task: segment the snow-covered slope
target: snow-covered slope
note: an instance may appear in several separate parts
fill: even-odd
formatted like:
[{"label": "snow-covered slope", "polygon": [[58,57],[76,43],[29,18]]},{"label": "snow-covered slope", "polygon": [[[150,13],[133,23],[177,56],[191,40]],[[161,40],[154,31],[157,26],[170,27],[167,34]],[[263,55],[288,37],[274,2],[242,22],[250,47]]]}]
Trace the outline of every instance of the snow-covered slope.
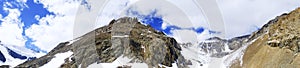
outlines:
[{"label": "snow-covered slope", "polygon": [[[190,68],[229,68],[230,65],[236,60],[241,60],[241,57],[243,57],[244,52],[250,43],[251,43],[256,40],[254,39],[250,39],[253,41],[249,41],[249,35],[242,37],[238,37],[231,39],[227,40],[214,37],[215,38],[210,38],[203,41],[199,41],[199,42],[194,44],[190,43],[185,43],[181,44],[182,50],[181,52],[185,59],[190,60],[190,61],[192,65],[189,65]],[[239,46],[234,48],[233,46]]]},{"label": "snow-covered slope", "polygon": [[65,61],[64,60],[69,57],[74,53],[70,51],[63,53],[59,53],[55,55],[55,59],[54,57],[51,61],[44,65],[39,68],[57,68],[61,66],[59,65],[62,65]]},{"label": "snow-covered slope", "polygon": [[17,46],[5,44],[1,44],[0,42],[0,66],[3,65],[8,65],[12,67],[16,66],[17,65],[26,61],[35,59],[43,55],[46,55],[43,53],[38,53],[29,49],[28,49],[24,47]]}]

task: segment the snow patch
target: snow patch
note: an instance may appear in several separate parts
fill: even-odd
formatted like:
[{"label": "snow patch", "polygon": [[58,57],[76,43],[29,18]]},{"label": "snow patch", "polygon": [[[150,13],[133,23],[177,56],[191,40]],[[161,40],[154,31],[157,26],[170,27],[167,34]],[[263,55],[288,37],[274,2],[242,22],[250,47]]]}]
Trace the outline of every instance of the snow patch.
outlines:
[{"label": "snow patch", "polygon": [[24,47],[17,46],[11,45],[3,45],[3,46],[8,48],[13,51],[24,56],[30,57],[34,57],[37,55],[34,55],[38,53]]},{"label": "snow patch", "polygon": [[[97,62],[92,64],[87,67],[88,68],[102,68],[100,67],[107,68],[117,68],[119,66],[130,66],[132,68],[147,68],[148,67],[146,63],[129,63],[131,59],[126,57],[120,56],[122,57],[117,58],[114,62],[110,63],[97,63]],[[170,67],[159,64],[159,66],[164,66],[166,68],[178,68],[176,63],[172,63],[172,66],[174,67]]]},{"label": "snow patch", "polygon": [[127,35],[123,35],[125,36],[111,36],[114,37],[130,37]]},{"label": "snow patch", "polygon": [[240,65],[242,65],[243,60],[242,60],[244,53],[244,52],[248,46],[256,40],[258,39],[255,39],[253,40],[252,41],[247,43],[243,46],[237,50],[228,55],[224,56],[223,59],[223,63],[225,64],[222,64],[226,67],[230,66],[234,61],[235,60],[239,59],[238,60],[240,61]]},{"label": "snow patch", "polygon": [[[131,68],[147,68],[148,67],[147,64],[143,63],[131,63],[127,65],[121,65],[117,62],[112,62],[114,63],[94,63],[88,66],[87,68],[117,68],[119,66],[131,66]],[[167,66],[166,68],[168,68]]]},{"label": "snow patch", "polygon": [[74,53],[70,51],[68,51],[68,52],[56,54],[55,57],[56,58],[51,59],[51,61],[44,65],[39,68],[57,68],[64,63],[64,59],[69,57]]},{"label": "snow patch", "polygon": [[202,66],[200,65],[207,64],[208,64],[211,58],[210,59],[209,55],[205,54],[205,53],[200,51],[199,49],[200,48],[196,46],[198,45],[193,45],[189,47],[183,47],[181,53],[184,57],[186,59],[191,61],[192,63],[192,65],[187,65],[191,68],[203,68],[201,67],[208,68],[204,66]]},{"label": "snow patch", "polygon": [[169,68],[178,68],[176,63],[172,63],[172,67],[170,67],[163,65],[159,64],[160,67]]},{"label": "snow patch", "polygon": [[234,50],[230,50],[229,47],[228,43],[225,43],[225,47],[224,45],[225,49],[224,52],[232,52]]},{"label": "snow patch", "polygon": [[82,37],[77,37],[79,38],[76,38],[67,42],[70,42],[66,45],[70,45],[76,41],[80,40],[81,38]]},{"label": "snow patch", "polygon": [[146,50],[143,44],[141,47],[142,48],[144,53],[146,52]]},{"label": "snow patch", "polygon": [[13,57],[9,55],[9,53],[6,48],[7,47],[1,46],[0,45],[0,50],[6,59],[6,61],[4,62],[0,62],[0,65],[9,65],[13,67],[17,66],[17,65],[22,63],[26,61],[27,60],[22,60],[15,58],[13,58]]}]

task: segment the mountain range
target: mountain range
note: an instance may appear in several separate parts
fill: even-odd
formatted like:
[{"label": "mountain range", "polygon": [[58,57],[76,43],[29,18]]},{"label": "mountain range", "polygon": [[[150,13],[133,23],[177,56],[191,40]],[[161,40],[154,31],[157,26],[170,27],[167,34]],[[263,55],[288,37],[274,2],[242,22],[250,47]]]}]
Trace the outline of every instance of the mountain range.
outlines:
[{"label": "mountain range", "polygon": [[0,62],[5,62],[17,59],[25,62],[18,65],[16,67],[34,68],[39,67],[44,67],[79,68],[108,67],[106,66],[115,67],[126,68],[130,67],[137,68],[146,66],[150,68],[154,67],[159,68],[171,67],[184,68],[195,68],[208,67],[217,68],[221,67],[232,68],[300,68],[300,58],[298,54],[300,51],[300,7],[292,12],[283,14],[270,21],[258,30],[249,35],[240,36],[229,39],[224,39],[217,37],[208,38],[204,41],[200,41],[196,43],[179,43],[173,38],[168,36],[162,32],[156,30],[150,26],[139,22],[137,18],[129,17],[124,17],[117,19],[111,21],[108,25],[98,28],[70,41],[62,42],[57,45],[57,46],[44,56],[37,58],[29,55],[25,55],[29,52],[19,51],[18,47],[10,45],[1,44]]}]

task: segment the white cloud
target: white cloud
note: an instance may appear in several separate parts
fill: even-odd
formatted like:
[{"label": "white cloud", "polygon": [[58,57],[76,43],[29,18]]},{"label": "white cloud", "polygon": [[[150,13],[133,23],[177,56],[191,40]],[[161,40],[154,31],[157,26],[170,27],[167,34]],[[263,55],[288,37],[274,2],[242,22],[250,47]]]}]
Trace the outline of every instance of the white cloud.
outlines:
[{"label": "white cloud", "polygon": [[[300,1],[298,0],[289,1],[283,0],[275,0],[277,1],[271,0],[217,0],[220,9],[223,15],[225,29],[226,33],[225,38],[229,38],[247,34],[249,34],[258,29],[255,27],[260,27],[268,22],[268,21],[285,12],[289,12],[300,6]],[[175,0],[166,0],[172,4],[177,5],[175,6],[185,13],[181,16],[179,12],[173,12],[178,9],[176,9],[169,5],[164,2],[158,1],[157,2],[164,3],[163,5],[159,4],[150,4],[155,2],[141,2],[139,1],[135,3],[137,4],[133,4],[137,9],[137,10],[143,12],[141,13],[146,13],[150,11],[148,10],[154,9],[158,9],[158,13],[159,15],[163,15],[164,21],[166,21],[171,25],[175,25],[183,27],[189,27],[193,26],[195,27],[199,27],[201,26],[205,28],[209,28],[209,26],[213,26],[214,25],[209,25],[208,23],[203,16],[205,16],[201,13],[202,11],[200,10],[206,10],[197,8],[194,4],[192,0],[185,1]],[[186,19],[184,19],[184,15],[187,15],[188,19],[191,23],[187,23]],[[171,10],[169,11],[166,10]],[[165,23],[164,26],[165,28]]]},{"label": "white cloud", "polygon": [[25,45],[25,39],[22,35],[22,28],[23,24],[21,24],[20,20],[18,18],[20,15],[20,11],[17,9],[11,9],[4,7],[4,11],[5,10],[9,12],[8,16],[5,17],[0,20],[4,22],[1,23],[0,30],[0,40],[3,42],[1,43],[8,44],[21,46]]},{"label": "white cloud", "polygon": [[50,1],[48,0],[40,0],[40,3],[44,4],[46,7],[50,12],[54,12],[56,15],[57,16],[49,15],[48,15],[39,19],[39,25],[33,24],[30,28],[26,29],[26,35],[34,40],[36,41],[32,43],[34,44],[43,50],[49,51],[55,47],[58,43],[70,40],[74,39],[73,38],[73,28],[76,12],[79,2],[76,1],[74,2],[63,0]]},{"label": "white cloud", "polygon": [[[142,14],[145,15],[154,10],[154,9],[158,9],[158,11],[157,15],[163,15],[164,21],[165,21],[164,25],[167,24],[171,25],[175,25],[187,27],[197,27],[204,26],[204,27],[208,26],[203,17],[202,18],[201,10],[197,8],[198,7],[194,4],[189,4],[194,2],[191,0],[184,1],[178,0],[174,1],[170,0],[164,1],[151,1],[140,0],[142,1],[134,0],[121,0],[123,1],[115,0],[109,0],[105,5],[102,12],[99,15],[97,24],[101,25],[102,26],[106,24],[112,19],[125,16],[128,16],[125,14],[129,7],[134,8],[134,10],[138,11]],[[180,17],[181,18],[176,18],[176,17]],[[124,4],[127,3],[127,5]]]},{"label": "white cloud", "polygon": [[[174,4],[178,9],[179,7],[180,11],[184,12],[185,16],[186,14],[188,18],[189,21],[190,19],[190,23],[187,23],[193,25],[188,27],[200,27],[209,28],[209,25],[206,20],[203,14],[202,14],[203,12],[200,6],[199,8],[198,5],[196,5],[195,1],[191,0],[166,0],[172,4]],[[178,13],[169,13],[175,15]],[[180,22],[178,23],[182,23],[186,24],[186,22]],[[177,16],[181,18],[183,16]]]},{"label": "white cloud", "polygon": [[[73,33],[75,37],[78,37],[84,35],[86,33],[91,31],[95,29],[96,25],[97,26],[99,27],[97,23],[96,22],[100,20],[101,21],[106,20],[104,21],[108,21],[108,18],[110,22],[111,18],[107,16],[107,17],[104,18],[106,19],[101,19],[97,20],[97,19],[99,15],[97,15],[101,13],[103,8],[109,0],[87,0],[87,3],[89,4],[81,5],[79,6],[78,9],[75,20],[74,28],[75,30]],[[100,25],[103,25],[101,22]],[[104,22],[107,23],[109,22]],[[112,6],[111,8],[113,8]]]},{"label": "white cloud", "polygon": [[[171,25],[175,25],[181,27],[187,28],[195,26],[197,27],[200,25],[198,24],[194,24],[195,22],[200,23],[203,19],[201,21],[200,15],[201,16],[200,10],[198,9],[196,9],[195,5],[189,3],[193,2],[191,1],[172,1],[156,0],[154,1],[142,0],[131,4],[127,7],[134,7],[132,8],[136,11],[139,11],[140,14],[146,15],[153,11],[153,10],[157,10],[157,14],[158,16],[162,16],[165,22],[163,23],[167,23]],[[200,19],[192,21],[190,18],[195,17],[197,17],[198,16],[199,18]],[[189,6],[183,6],[183,4],[187,5]],[[199,13],[195,13],[198,11],[199,11]],[[192,18],[195,19],[197,18]],[[125,12],[124,10],[123,12]],[[192,10],[193,9],[195,10]],[[189,11],[191,12],[188,12]]]},{"label": "white cloud", "polygon": [[98,16],[97,19],[95,26],[96,25],[95,29],[96,28],[106,25],[113,19],[117,19],[122,16],[120,15],[122,11],[124,11],[125,8],[129,6],[126,6],[126,2],[131,3],[127,0],[110,0],[108,1],[103,5],[102,6],[104,7],[101,7],[101,11],[100,11]]},{"label": "white cloud", "polygon": [[[38,1],[34,1],[44,4],[47,9],[51,12],[53,12],[59,16],[47,16],[43,18],[40,18],[39,23],[39,25],[33,25],[29,28],[26,31],[26,35],[36,41],[32,43],[34,44],[43,50],[49,51],[50,50],[56,46],[59,42],[61,42],[73,39],[73,36],[78,37],[78,35],[82,35],[83,34],[101,26],[106,25],[113,19],[118,17],[120,17],[119,16],[115,14],[126,5],[123,4],[127,2],[128,1],[123,1],[121,2],[117,0],[112,1],[110,5],[104,5],[107,7],[102,11],[103,13],[101,14],[97,12],[100,10],[97,10],[99,6],[102,8],[103,5],[99,5],[100,4],[91,0],[88,0],[89,5],[91,5],[91,10],[87,10],[87,9],[77,11],[77,9],[83,6],[79,6],[79,5],[81,1],[77,1],[73,2],[73,0],[59,0],[55,1],[45,0],[40,0]],[[90,20],[94,20],[91,18],[96,18],[94,19],[95,21],[97,17],[93,15],[96,15],[99,14],[103,16],[99,16],[97,21],[101,23],[95,23]],[[80,18],[82,19],[75,20],[76,18],[76,13],[78,17],[79,16],[84,16]],[[90,27],[96,25],[98,27]],[[79,24],[78,28],[75,24],[75,23],[78,25]],[[48,21],[49,25],[46,24]],[[104,2],[106,1],[102,1],[100,2]],[[73,30],[75,29],[79,29],[77,30]],[[77,32],[81,33],[77,34]],[[80,22],[78,23],[75,21]],[[109,12],[111,13],[106,13]]]},{"label": "white cloud", "polygon": [[270,20],[275,18],[275,17],[280,15],[286,12],[289,12],[295,9],[300,6],[300,0],[217,0],[223,14],[226,28],[227,33],[226,36],[229,37],[233,37],[245,34],[250,34],[251,32],[249,31],[253,31],[253,26],[256,26],[261,27],[265,24]]},{"label": "white cloud", "polygon": [[[2,19],[2,14],[0,14],[0,19]],[[0,26],[1,26],[1,25],[0,24]]]},{"label": "white cloud", "polygon": [[193,42],[197,42],[198,38],[197,37],[197,33],[191,30],[172,30],[173,34],[173,36],[176,40],[177,42],[182,43]]}]

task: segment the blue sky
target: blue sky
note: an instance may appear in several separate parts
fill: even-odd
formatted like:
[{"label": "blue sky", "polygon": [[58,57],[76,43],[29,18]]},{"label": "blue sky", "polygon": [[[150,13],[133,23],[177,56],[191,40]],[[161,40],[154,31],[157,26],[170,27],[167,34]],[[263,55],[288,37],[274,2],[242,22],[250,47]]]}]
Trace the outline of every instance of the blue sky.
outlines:
[{"label": "blue sky", "polygon": [[54,15],[54,13],[53,12],[49,12],[46,8],[44,8],[43,4],[35,3],[34,4],[33,0],[28,0],[26,3],[26,5],[29,7],[24,8],[21,12],[21,17],[20,15],[21,22],[23,22],[24,23],[22,35],[26,37],[27,39],[27,41],[25,43],[26,48],[29,48],[33,50],[38,52],[40,51],[45,53],[47,51],[43,50],[42,50],[33,44],[31,43],[35,41],[33,40],[29,37],[25,35],[25,29],[29,28],[31,25],[36,24],[38,25],[39,24],[37,18],[36,20],[36,16],[39,16],[39,18],[46,17],[46,15]]}]

